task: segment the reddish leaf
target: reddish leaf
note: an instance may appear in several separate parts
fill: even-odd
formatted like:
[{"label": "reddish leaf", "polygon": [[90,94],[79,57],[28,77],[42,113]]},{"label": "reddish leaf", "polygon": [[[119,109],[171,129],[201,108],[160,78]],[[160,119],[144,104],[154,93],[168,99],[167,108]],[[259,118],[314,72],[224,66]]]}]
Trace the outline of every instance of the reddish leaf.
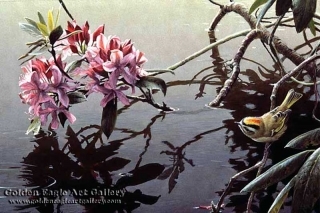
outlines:
[{"label": "reddish leaf", "polygon": [[116,123],[117,115],[117,100],[115,97],[113,100],[109,101],[103,109],[101,121],[101,127],[104,134],[109,138],[114,129]]}]

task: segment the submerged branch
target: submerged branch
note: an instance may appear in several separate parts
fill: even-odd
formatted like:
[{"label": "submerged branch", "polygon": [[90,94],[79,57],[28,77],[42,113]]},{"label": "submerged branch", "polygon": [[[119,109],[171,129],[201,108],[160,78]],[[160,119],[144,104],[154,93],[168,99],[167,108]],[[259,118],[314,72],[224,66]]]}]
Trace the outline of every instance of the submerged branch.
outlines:
[{"label": "submerged branch", "polygon": [[209,106],[213,107],[219,105],[224,97],[226,97],[229,91],[237,79],[240,72],[240,62],[247,48],[254,39],[260,38],[263,34],[263,32],[259,30],[252,30],[245,38],[241,46],[235,56],[233,60],[233,70],[231,75],[229,79],[225,81],[223,88],[221,89],[219,93],[213,101],[209,103]]},{"label": "submerged branch", "polygon": [[[255,34],[258,30],[260,33],[259,37],[263,43],[268,44],[270,41],[277,52],[283,55],[290,60],[297,66],[304,61],[304,58],[295,51],[287,46],[281,39],[273,35],[268,31],[266,27],[260,24],[257,27],[257,19],[253,16],[249,14],[247,9],[244,5],[237,3],[231,3],[230,5],[225,5],[214,19],[211,25],[210,30],[214,30],[219,22],[220,22],[227,12],[234,12],[238,14],[244,18],[248,23],[252,29],[249,34]],[[239,52],[245,51],[248,47],[243,47],[244,45],[248,45],[252,42],[249,40],[247,43],[246,39],[252,39],[248,35],[243,42],[242,46],[240,47],[237,53],[234,58],[234,64],[237,69],[234,69],[231,77],[225,82],[223,87],[220,91],[216,98],[208,105],[213,106],[218,106],[221,102],[227,95],[234,83],[240,71],[240,62],[241,58],[239,58]],[[311,63],[304,67],[311,74],[315,68],[315,63]],[[243,56],[244,52],[243,52],[241,57]]]}]

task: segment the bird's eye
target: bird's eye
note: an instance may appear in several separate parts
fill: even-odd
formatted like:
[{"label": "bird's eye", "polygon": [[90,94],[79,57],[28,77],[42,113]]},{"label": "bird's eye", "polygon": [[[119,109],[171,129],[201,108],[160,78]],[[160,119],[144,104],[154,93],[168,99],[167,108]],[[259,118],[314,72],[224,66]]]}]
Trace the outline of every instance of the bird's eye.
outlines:
[{"label": "bird's eye", "polygon": [[255,133],[257,131],[253,128],[244,126],[243,127],[246,133],[251,135]]}]

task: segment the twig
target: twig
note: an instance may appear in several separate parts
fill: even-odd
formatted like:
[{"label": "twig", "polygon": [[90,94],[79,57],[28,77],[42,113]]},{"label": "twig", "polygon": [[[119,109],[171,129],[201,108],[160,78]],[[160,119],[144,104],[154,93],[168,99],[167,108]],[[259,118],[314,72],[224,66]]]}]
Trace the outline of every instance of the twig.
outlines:
[{"label": "twig", "polygon": [[64,3],[63,0],[59,0],[59,2],[67,14],[70,18],[72,20],[74,20],[73,16],[71,14]]},{"label": "twig", "polygon": [[217,204],[213,210],[214,213],[218,213],[220,210],[222,205],[225,198],[228,194],[232,186],[234,181],[252,171],[256,169],[261,165],[262,161],[259,162],[253,166],[240,172],[233,176],[231,178],[226,188],[220,198]]},{"label": "twig", "polygon": [[56,57],[56,53],[54,48],[52,45],[51,52],[49,49],[49,51],[52,55],[55,63],[58,68],[62,74],[63,75],[68,78],[71,79],[72,79],[63,69],[59,64]]},{"label": "twig", "polygon": [[174,70],[166,69],[145,69],[146,72],[151,73],[153,73],[149,75],[152,76],[153,76],[164,73],[170,73],[174,75],[176,74],[172,71]]},{"label": "twig", "polygon": [[320,84],[320,81],[316,81],[315,83],[313,82],[314,83],[310,82],[306,82],[297,80],[295,77],[290,77],[290,79],[299,84],[305,86],[314,86],[315,84],[318,85]]},{"label": "twig", "polygon": [[211,0],[208,1],[215,5],[219,6],[221,8],[224,6],[220,4]]},{"label": "twig", "polygon": [[163,102],[163,105],[161,105],[153,101],[146,98],[141,97],[137,96],[129,96],[129,95],[126,97],[132,100],[137,100],[139,101],[148,103],[154,107],[163,111],[174,111],[175,109],[168,106]]},{"label": "twig", "polygon": [[[171,66],[166,69],[169,70],[174,70],[181,66],[182,66],[192,60],[207,52],[208,51],[212,50],[212,48],[224,43],[225,43],[235,38],[242,36],[246,36],[251,30],[252,29],[248,29],[230,35],[213,43],[196,52],[182,60]],[[281,23],[292,21],[294,19],[291,17],[281,21]],[[268,28],[274,25],[276,23],[272,23],[265,25],[266,28]],[[210,31],[212,30],[210,29],[209,29]]]},{"label": "twig", "polygon": [[[256,175],[257,177],[261,174],[262,170],[264,167],[268,158],[269,154],[269,147],[270,147],[272,143],[266,143],[265,145],[263,158],[262,159],[259,163],[260,163],[258,167],[258,171]],[[247,213],[250,213],[251,209],[252,202],[255,194],[254,190],[253,192],[250,193],[250,196],[248,200],[247,207]]]},{"label": "twig", "polygon": [[192,60],[198,57],[206,52],[210,50],[214,47],[227,42],[235,38],[240,36],[244,36],[250,32],[250,30],[245,30],[240,32],[239,32],[226,37],[215,42],[198,51],[187,57],[183,60],[167,68],[169,70],[174,70]]},{"label": "twig", "polygon": [[278,82],[274,84],[271,96],[270,95],[271,104],[271,108],[272,110],[275,106],[275,101],[277,92],[279,88],[284,82],[297,73],[306,66],[310,63],[311,63],[319,58],[320,58],[320,55],[314,55],[306,59],[300,64],[291,71],[282,77]]}]

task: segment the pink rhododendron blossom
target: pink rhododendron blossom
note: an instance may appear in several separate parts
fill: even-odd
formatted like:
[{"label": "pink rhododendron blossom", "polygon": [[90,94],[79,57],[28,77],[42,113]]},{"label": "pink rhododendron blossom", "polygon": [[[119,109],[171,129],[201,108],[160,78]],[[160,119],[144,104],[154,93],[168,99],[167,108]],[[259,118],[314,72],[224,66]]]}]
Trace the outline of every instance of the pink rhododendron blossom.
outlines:
[{"label": "pink rhododendron blossom", "polygon": [[22,91],[20,95],[22,102],[30,105],[29,112],[31,115],[38,116],[40,107],[39,106],[43,103],[51,102],[53,105],[55,102],[55,97],[64,107],[68,107],[69,103],[69,99],[66,93],[75,90],[76,86],[74,82],[62,75],[62,74],[58,67],[51,62],[48,61],[43,58],[39,59],[30,60],[27,65],[22,67],[23,74],[20,76],[19,85]]},{"label": "pink rhododendron blossom", "polygon": [[97,36],[96,44],[97,48],[101,49],[102,50],[106,53],[109,53],[107,52],[113,50],[117,49],[120,49],[121,45],[121,41],[119,37],[113,36],[109,36],[107,39],[104,34],[99,34],[101,35]]},{"label": "pink rhododendron blossom", "polygon": [[124,105],[129,105],[130,103],[128,99],[124,93],[122,91],[126,90],[129,88],[126,86],[122,86],[118,89],[116,88],[117,86],[117,79],[113,78],[108,79],[110,80],[104,82],[103,86],[100,86],[96,88],[96,91],[104,94],[104,98],[101,101],[100,105],[103,107],[110,101],[114,99],[114,98],[118,98]]},{"label": "pink rhododendron blossom", "polygon": [[110,56],[110,61],[103,63],[103,67],[105,71],[110,72],[111,72],[111,74],[110,78],[114,78],[118,79],[120,75],[124,78],[127,83],[131,85],[134,85],[136,80],[138,80],[136,75],[135,74],[132,70],[133,68],[135,71],[135,55],[131,53],[128,54],[124,56],[122,51],[118,50],[112,50]]},{"label": "pink rhododendron blossom", "polygon": [[39,74],[35,71],[30,71],[32,72],[28,72],[24,74],[20,77],[19,85],[22,91],[19,95],[22,100],[22,102],[30,105],[29,112],[30,113],[34,113],[32,114],[38,115],[37,108],[38,105],[44,102],[51,101],[53,101],[52,97],[51,97],[47,94],[48,84],[49,83],[41,81]]},{"label": "pink rhododendron blossom", "polygon": [[[132,87],[132,93],[136,92],[135,91],[135,86],[136,82],[139,78],[148,74],[142,67],[142,66],[147,60],[143,53],[140,51],[135,49],[131,40],[126,40],[122,43],[119,37],[113,36],[106,37],[105,35],[99,34],[96,39],[95,45],[88,47],[86,52],[85,57],[89,64],[89,67],[78,73],[84,74],[92,79],[92,81],[88,82],[86,88],[90,89],[89,90],[88,94],[95,92],[99,92],[106,94],[107,90],[97,89],[98,84],[98,80],[105,79],[101,83],[105,80],[104,88],[109,89],[117,83],[108,86],[107,78],[111,82],[121,81],[128,85]],[[103,101],[104,106],[108,101],[112,100],[111,94],[109,91],[110,96],[105,97]],[[98,75],[95,75],[91,72],[94,72]],[[119,96],[121,96],[121,92]]]},{"label": "pink rhododendron blossom", "polygon": [[59,107],[55,104],[51,102],[45,102],[39,110],[39,114],[41,123],[42,126],[46,125],[48,118],[49,114],[50,116],[51,114],[52,120],[50,123],[50,125],[52,129],[56,129],[59,127],[58,114],[59,113],[64,113],[70,123],[74,123],[76,119],[76,117],[67,110],[65,106],[62,105]]},{"label": "pink rhododendron blossom", "polygon": [[76,87],[76,85],[75,84],[71,85],[69,84],[70,80],[69,80],[68,84],[61,72],[56,66],[52,66],[50,70],[47,72],[51,72],[50,85],[50,92],[53,92],[58,94],[59,102],[66,107],[68,107],[69,103],[69,99],[66,93],[70,91],[73,91]]}]

